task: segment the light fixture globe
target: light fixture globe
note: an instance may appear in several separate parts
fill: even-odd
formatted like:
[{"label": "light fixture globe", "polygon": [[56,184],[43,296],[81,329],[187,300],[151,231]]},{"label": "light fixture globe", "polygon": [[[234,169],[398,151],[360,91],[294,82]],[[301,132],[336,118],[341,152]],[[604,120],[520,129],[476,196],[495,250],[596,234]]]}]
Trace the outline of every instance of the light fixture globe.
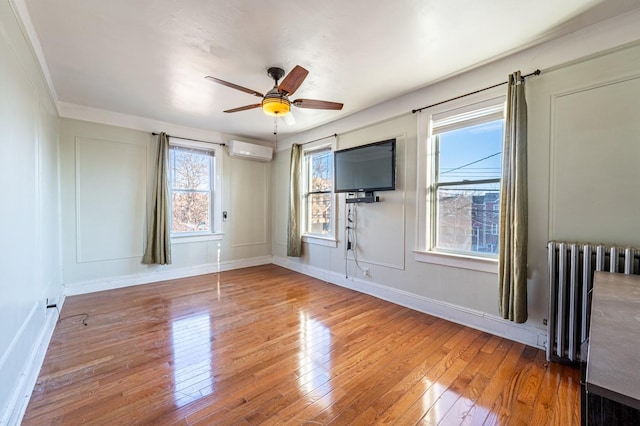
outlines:
[{"label": "light fixture globe", "polygon": [[286,95],[284,95],[278,92],[277,87],[267,92],[262,101],[262,109],[265,114],[273,116],[282,116],[287,115],[290,111],[290,102]]}]

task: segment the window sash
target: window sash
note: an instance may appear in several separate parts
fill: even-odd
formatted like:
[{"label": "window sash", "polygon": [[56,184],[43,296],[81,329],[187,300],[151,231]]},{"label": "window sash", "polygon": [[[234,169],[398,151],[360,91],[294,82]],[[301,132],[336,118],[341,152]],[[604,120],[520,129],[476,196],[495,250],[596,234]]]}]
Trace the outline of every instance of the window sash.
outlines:
[{"label": "window sash", "polygon": [[431,133],[433,136],[471,126],[497,120],[504,119],[504,97],[500,97],[471,105],[451,111],[445,112],[432,116]]},{"label": "window sash", "polygon": [[207,190],[189,189],[185,189],[177,187],[172,187],[171,190],[173,192],[177,192],[196,193],[202,193],[211,194],[212,192],[212,190]]},{"label": "window sash", "polygon": [[499,178],[494,178],[490,179],[474,180],[469,180],[453,182],[437,182],[432,185],[437,188],[447,186],[455,186],[468,185],[481,184],[494,183],[498,183],[502,180]]},{"label": "window sash", "polygon": [[[481,223],[480,226],[474,226],[474,207],[473,198],[469,201],[467,206],[470,210],[469,222],[470,228],[463,234],[455,233],[450,233],[449,238],[453,238],[456,243],[450,244],[457,247],[447,246],[441,238],[444,233],[442,229],[460,226],[445,223],[441,220],[442,206],[439,195],[439,190],[451,188],[454,191],[462,186],[471,187],[475,185],[499,184],[502,179],[484,179],[459,182],[434,183],[431,187],[433,192],[432,215],[431,247],[438,251],[456,254],[463,254],[484,257],[494,257],[498,254],[487,251],[474,250],[474,238],[476,239],[475,246],[478,247],[479,243],[478,239],[481,234],[497,236],[497,232],[494,233],[494,226],[498,223]],[[488,220],[499,221],[499,210],[488,210],[476,217],[476,220]],[[465,244],[469,245],[469,250],[460,247]],[[473,197],[471,188],[467,190],[471,193],[467,196]],[[462,216],[463,220],[466,218]]]},{"label": "window sash", "polygon": [[170,143],[170,150],[191,153],[195,153],[201,155],[205,155],[209,156],[214,157],[215,155],[214,151],[206,149],[196,148],[189,147],[172,143],[171,145]]}]

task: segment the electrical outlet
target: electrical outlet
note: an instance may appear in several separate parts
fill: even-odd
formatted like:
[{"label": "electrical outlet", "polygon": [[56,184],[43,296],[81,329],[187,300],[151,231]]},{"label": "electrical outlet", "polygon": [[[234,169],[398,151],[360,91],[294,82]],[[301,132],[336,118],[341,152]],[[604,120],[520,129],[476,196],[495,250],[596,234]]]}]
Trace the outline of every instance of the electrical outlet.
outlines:
[{"label": "electrical outlet", "polygon": [[370,271],[368,267],[364,267],[363,270],[363,275],[366,277],[370,277]]}]

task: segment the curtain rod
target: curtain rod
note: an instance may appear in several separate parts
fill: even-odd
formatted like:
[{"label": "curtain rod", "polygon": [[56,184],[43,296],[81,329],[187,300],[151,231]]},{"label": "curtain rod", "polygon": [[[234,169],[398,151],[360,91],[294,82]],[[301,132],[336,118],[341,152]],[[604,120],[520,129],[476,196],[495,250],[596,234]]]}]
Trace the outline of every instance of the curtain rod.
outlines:
[{"label": "curtain rod", "polygon": [[[218,145],[222,146],[226,146],[226,144],[225,143],[213,142],[195,139],[175,136],[169,135],[167,133],[167,137],[170,138],[185,140],[199,142],[205,143]],[[152,131],[152,135],[156,136],[160,134]]]},{"label": "curtain rod", "polygon": [[332,137],[336,137],[337,139],[337,133],[334,133],[334,134],[324,137],[318,138],[313,140],[298,144],[299,145],[304,145],[315,142]]},{"label": "curtain rod", "polygon": [[[472,95],[504,85],[509,83],[506,81],[487,87],[455,97],[439,102],[423,107],[417,109],[413,109],[412,112],[413,113],[419,112],[423,110],[446,103],[459,99]],[[523,80],[528,77],[533,76],[537,76],[542,72],[538,69],[533,72],[529,74],[520,77]]]}]

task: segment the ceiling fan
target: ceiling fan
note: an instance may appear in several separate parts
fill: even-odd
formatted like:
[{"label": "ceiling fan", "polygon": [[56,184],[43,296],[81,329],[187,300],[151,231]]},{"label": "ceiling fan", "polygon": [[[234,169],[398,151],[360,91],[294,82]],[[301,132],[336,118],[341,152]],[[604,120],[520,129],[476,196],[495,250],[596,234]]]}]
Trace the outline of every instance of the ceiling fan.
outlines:
[{"label": "ceiling fan", "polygon": [[267,71],[268,75],[273,79],[275,83],[273,88],[264,95],[257,91],[250,89],[210,76],[206,76],[205,78],[216,83],[262,98],[261,103],[247,105],[223,111],[226,113],[232,113],[261,107],[265,114],[278,117],[283,117],[289,115],[292,104],[300,108],[334,110],[342,110],[343,103],[301,98],[290,102],[289,96],[293,94],[300,86],[308,75],[308,70],[298,65],[296,65],[278,86],[278,81],[283,77],[285,73],[283,69],[278,67],[270,67]]}]

